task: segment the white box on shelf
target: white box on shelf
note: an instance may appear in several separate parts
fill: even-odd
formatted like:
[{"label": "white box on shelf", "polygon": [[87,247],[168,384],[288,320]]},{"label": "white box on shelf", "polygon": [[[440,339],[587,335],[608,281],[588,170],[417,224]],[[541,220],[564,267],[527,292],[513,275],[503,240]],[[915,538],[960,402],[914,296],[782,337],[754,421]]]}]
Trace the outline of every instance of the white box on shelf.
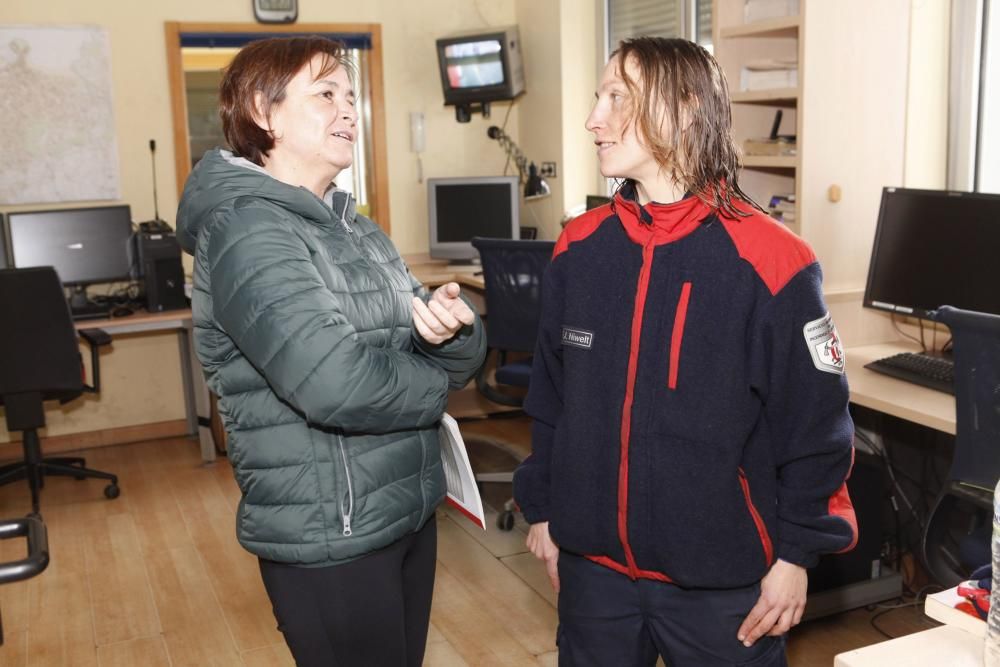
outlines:
[{"label": "white box on shelf", "polygon": [[756,70],[745,67],[741,69],[740,91],[751,91],[770,90],[784,88],[794,88],[798,86],[798,68],[790,69]]},{"label": "white box on shelf", "polygon": [[744,9],[744,23],[752,23],[768,19],[791,16],[795,16],[799,14],[799,0],[745,0]]}]

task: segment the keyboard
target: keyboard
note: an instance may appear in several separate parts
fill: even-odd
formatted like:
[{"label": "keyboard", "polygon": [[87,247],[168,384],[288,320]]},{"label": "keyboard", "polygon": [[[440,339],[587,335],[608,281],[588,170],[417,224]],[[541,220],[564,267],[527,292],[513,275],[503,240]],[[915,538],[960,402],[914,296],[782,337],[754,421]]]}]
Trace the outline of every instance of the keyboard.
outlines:
[{"label": "keyboard", "polygon": [[954,395],[954,365],[951,360],[920,353],[900,353],[888,357],[876,360],[865,365],[865,368],[909,382],[943,392]]}]

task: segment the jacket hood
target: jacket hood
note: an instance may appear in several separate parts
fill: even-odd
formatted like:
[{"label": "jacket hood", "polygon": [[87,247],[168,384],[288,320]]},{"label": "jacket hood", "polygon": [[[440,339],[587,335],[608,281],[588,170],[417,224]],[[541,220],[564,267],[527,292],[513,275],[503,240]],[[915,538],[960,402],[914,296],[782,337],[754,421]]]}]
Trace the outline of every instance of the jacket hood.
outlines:
[{"label": "jacket hood", "polygon": [[207,151],[188,177],[177,213],[177,238],[182,248],[193,255],[200,231],[209,222],[214,211],[232,206],[238,197],[249,196],[269,201],[318,225],[353,224],[355,217],[355,203],[353,197],[346,191],[331,187],[322,200],[304,187],[296,187],[275,179],[261,167],[244,158],[234,156],[230,151],[218,148]]}]

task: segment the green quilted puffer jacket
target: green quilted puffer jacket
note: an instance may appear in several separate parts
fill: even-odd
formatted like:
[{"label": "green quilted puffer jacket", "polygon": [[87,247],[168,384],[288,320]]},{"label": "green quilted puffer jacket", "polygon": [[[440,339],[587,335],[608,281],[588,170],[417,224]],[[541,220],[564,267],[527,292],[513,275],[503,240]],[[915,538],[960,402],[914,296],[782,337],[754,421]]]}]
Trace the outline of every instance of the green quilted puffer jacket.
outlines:
[{"label": "green quilted puffer jacket", "polygon": [[215,392],[228,436],[229,457],[242,494],[237,517],[237,537],[244,547],[263,559],[320,567],[350,560],[387,545],[424,525],[446,493],[436,426],[445,408],[448,389],[464,386],[484,361],[485,337],[480,319],[440,346],[430,345],[412,327],[412,297],[428,295],[407,269],[389,238],[371,221],[355,212],[352,196],[334,189],[323,201],[307,190],[280,182],[249,161],[215,149],[206,153],[187,181],[176,221],[181,246],[195,256],[193,308],[196,349],[209,387]]}]

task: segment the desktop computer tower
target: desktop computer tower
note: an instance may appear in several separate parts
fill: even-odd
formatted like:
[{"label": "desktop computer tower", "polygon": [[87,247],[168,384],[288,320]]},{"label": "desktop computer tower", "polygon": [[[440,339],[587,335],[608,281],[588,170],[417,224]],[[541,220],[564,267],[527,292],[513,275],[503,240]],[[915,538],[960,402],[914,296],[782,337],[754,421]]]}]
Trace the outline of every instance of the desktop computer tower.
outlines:
[{"label": "desktop computer tower", "polygon": [[809,595],[851,584],[876,579],[882,575],[881,552],[884,535],[882,519],[883,506],[886,501],[887,480],[883,462],[878,457],[858,451],[855,457],[854,467],[847,484],[858,524],[858,542],[852,551],[841,554],[831,554],[823,556],[815,567],[809,570]]},{"label": "desktop computer tower", "polygon": [[184,276],[180,247],[172,230],[165,228],[154,230],[140,230],[136,237],[137,252],[140,272],[144,282],[145,305],[148,312],[158,312],[167,310],[182,309],[187,307],[184,288]]}]

